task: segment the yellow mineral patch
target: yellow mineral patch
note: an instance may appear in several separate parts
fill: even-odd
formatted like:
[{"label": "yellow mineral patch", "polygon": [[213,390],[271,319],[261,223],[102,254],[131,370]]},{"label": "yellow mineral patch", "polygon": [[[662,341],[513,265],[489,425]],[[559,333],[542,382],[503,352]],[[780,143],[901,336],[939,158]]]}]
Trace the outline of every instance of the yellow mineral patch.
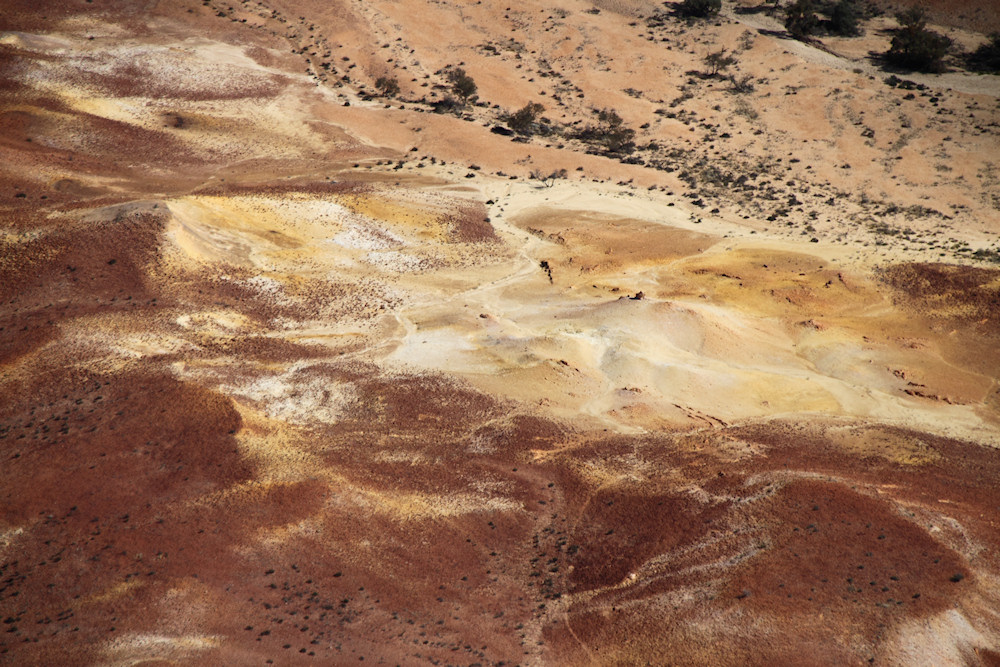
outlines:
[{"label": "yellow mineral patch", "polygon": [[877,427],[861,429],[847,427],[830,431],[838,445],[855,455],[862,457],[876,457],[910,466],[920,466],[939,461],[941,457],[931,446],[913,434],[899,432]]},{"label": "yellow mineral patch", "polygon": [[440,241],[446,238],[447,229],[443,213],[435,211],[433,206],[426,204],[410,203],[403,200],[391,200],[385,195],[353,194],[339,197],[338,202],[354,213],[377,222],[386,224],[391,229],[414,235],[414,237],[427,241]]},{"label": "yellow mineral patch", "polygon": [[295,483],[309,476],[312,471],[320,469],[323,464],[314,454],[310,453],[301,433],[294,427],[279,419],[272,418],[243,402],[236,402],[243,421],[243,428],[237,434],[239,445],[247,457],[261,467],[256,477],[259,482],[266,485]]},{"label": "yellow mineral patch", "polygon": [[110,664],[132,665],[159,664],[165,661],[173,662],[190,660],[195,654],[207,651],[219,646],[222,640],[220,636],[198,635],[168,635],[147,633],[126,635],[108,642],[103,647],[103,652]]},{"label": "yellow mineral patch", "polygon": [[117,583],[110,588],[83,601],[84,604],[100,604],[115,601],[132,594],[132,591],[142,586],[143,582],[138,579],[132,579]]},{"label": "yellow mineral patch", "polygon": [[[757,248],[710,252],[678,262],[674,270],[683,270],[687,281],[709,291],[713,298],[738,309],[757,313],[764,316],[780,316],[793,317],[797,314],[823,313],[825,317],[868,314],[866,310],[884,303],[882,297],[852,276],[844,277],[846,271],[818,256]],[[677,278],[667,277],[669,290],[670,281]]]},{"label": "yellow mineral patch", "polygon": [[417,493],[388,493],[371,490],[360,490],[363,505],[379,513],[384,513],[397,520],[404,521],[454,517],[474,513],[513,512],[521,509],[521,505],[514,501],[500,497],[463,493],[437,495]]},{"label": "yellow mineral patch", "polygon": [[319,479],[327,482],[338,502],[346,501],[398,520],[410,520],[457,516],[477,512],[507,511],[519,508],[518,503],[504,498],[466,493],[434,494],[387,490],[359,483],[353,474],[346,474],[327,464],[314,452],[304,434],[291,432],[278,421],[263,416],[254,410],[240,404],[245,426],[239,433],[240,445],[261,468],[257,476],[258,481],[235,486],[198,501],[213,504],[245,493],[260,494],[276,485],[293,483],[306,479]]},{"label": "yellow mineral patch", "polygon": [[670,263],[679,258],[703,252],[719,241],[718,237],[673,226],[654,221],[622,217],[591,211],[568,211],[557,208],[544,207],[520,214],[516,220],[517,226],[547,243],[546,253],[562,258],[563,266],[553,273],[562,281],[577,274],[583,274],[583,278],[602,278],[617,271],[657,266]]}]

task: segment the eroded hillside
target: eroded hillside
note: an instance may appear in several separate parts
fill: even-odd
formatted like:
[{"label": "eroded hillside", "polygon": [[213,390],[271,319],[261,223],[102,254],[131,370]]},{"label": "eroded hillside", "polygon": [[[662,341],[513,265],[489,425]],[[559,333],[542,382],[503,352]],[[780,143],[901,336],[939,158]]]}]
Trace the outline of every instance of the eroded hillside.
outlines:
[{"label": "eroded hillside", "polygon": [[[1000,495],[1000,276],[997,239],[998,78],[953,71],[893,85],[866,54],[887,41],[883,17],[860,38],[809,46],[782,37],[778,20],[746,3],[727,7],[718,21],[684,23],[659,2],[623,2],[311,2],[31,3],[14,1],[0,28],[0,579],[0,660],[14,664],[912,664],[996,664],[1000,659]],[[610,107],[636,132],[636,152],[616,156],[577,132]],[[722,46],[737,50],[743,93],[704,71],[704,55]],[[478,84],[478,100],[448,112],[448,66],[462,67]],[[546,106],[533,137],[495,131],[528,101]],[[966,22],[940,29],[973,46],[983,40]],[[391,74],[399,95],[379,96],[375,81]]]}]

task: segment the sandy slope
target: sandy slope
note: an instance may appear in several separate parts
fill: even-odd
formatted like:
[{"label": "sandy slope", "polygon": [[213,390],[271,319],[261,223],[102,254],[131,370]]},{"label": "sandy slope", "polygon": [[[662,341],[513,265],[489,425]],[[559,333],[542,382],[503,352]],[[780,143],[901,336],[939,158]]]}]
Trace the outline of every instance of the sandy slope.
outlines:
[{"label": "sandy slope", "polygon": [[[774,18],[727,9],[719,22],[686,26],[647,0],[507,4],[410,1],[207,3],[45,4],[13,3],[0,38],[0,456],[0,661],[24,664],[569,664],[994,664],[1000,659],[997,480],[1000,475],[1000,271],[984,260],[997,251],[997,77],[911,77],[927,89],[893,89],[865,55],[888,40],[875,24],[864,39],[807,47],[774,34]],[[592,122],[594,108],[614,106],[646,146],[629,165],[560,133],[520,142],[492,132],[502,113],[541,100],[554,127]],[[457,115],[432,113],[428,103],[445,95],[441,67],[460,63],[475,77],[482,102]],[[740,50],[738,70],[755,78],[755,91],[738,96],[700,71],[704,54],[723,45]],[[373,79],[391,71],[401,80],[400,100],[372,98]],[[562,168],[569,176],[547,187],[527,174]]]}]

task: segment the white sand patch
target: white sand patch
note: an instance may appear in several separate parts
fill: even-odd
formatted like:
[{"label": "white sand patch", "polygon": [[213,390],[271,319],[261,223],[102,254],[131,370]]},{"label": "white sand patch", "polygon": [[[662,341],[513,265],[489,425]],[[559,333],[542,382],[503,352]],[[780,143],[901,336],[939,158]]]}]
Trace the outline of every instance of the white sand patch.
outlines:
[{"label": "white sand patch", "polygon": [[73,48],[74,44],[73,40],[53,35],[46,35],[13,31],[0,32],[0,44],[23,50],[53,54],[61,54]]},{"label": "white sand patch", "polygon": [[355,225],[351,225],[343,231],[335,235],[331,240],[337,245],[347,249],[356,250],[377,251],[386,250],[404,245],[404,241],[391,233],[384,230]]},{"label": "white sand patch", "polygon": [[223,278],[229,282],[246,287],[260,296],[270,300],[275,303],[284,304],[288,304],[292,301],[287,294],[283,283],[273,277],[262,275],[258,275],[247,279],[241,280],[230,278]]},{"label": "white sand patch", "polygon": [[103,664],[121,666],[141,664],[151,660],[180,660],[191,659],[196,654],[219,646],[223,638],[219,636],[194,634],[174,636],[162,634],[144,633],[124,635],[108,642],[103,646],[103,651],[108,661]]},{"label": "white sand patch", "polygon": [[248,326],[249,320],[244,314],[230,310],[224,311],[204,311],[180,315],[175,320],[178,325],[185,329],[192,328],[200,330],[212,330],[230,332],[242,329]]},{"label": "white sand patch", "polygon": [[328,378],[308,372],[308,367],[303,364],[297,364],[283,374],[254,378],[244,384],[236,385],[228,384],[221,387],[222,391],[239,399],[249,401],[270,418],[283,420],[297,425],[332,424],[337,422],[354,396],[350,387],[333,381]]},{"label": "white sand patch", "polygon": [[208,223],[205,219],[207,213],[204,209],[189,201],[179,201],[168,204],[172,217],[166,232],[166,237],[189,258],[204,263],[226,263],[240,265],[250,264],[251,245],[244,240],[235,232],[224,230],[221,226]]},{"label": "white sand patch", "polygon": [[426,259],[398,251],[392,250],[381,252],[370,252],[364,256],[364,261],[386,272],[399,273],[420,271],[428,267],[428,263]]},{"label": "white sand patch", "polygon": [[896,637],[891,652],[898,663],[916,666],[969,665],[968,657],[976,648],[990,646],[991,642],[978,631],[963,613],[955,609],[949,609],[927,619],[904,621],[896,632]]},{"label": "white sand patch", "polygon": [[452,372],[489,372],[495,370],[495,366],[487,359],[482,359],[481,347],[459,332],[446,327],[430,330],[413,331],[405,335],[393,352],[386,359],[391,362],[397,361],[413,368],[424,370],[438,370]]},{"label": "white sand patch", "polygon": [[129,333],[116,335],[108,348],[118,355],[125,358],[139,359],[149,357],[186,352],[193,352],[198,349],[196,345],[179,337],[154,334]]},{"label": "white sand patch", "polygon": [[522,510],[522,505],[511,499],[489,495],[466,493],[457,493],[445,495],[436,495],[421,493],[388,493],[366,490],[353,499],[361,506],[380,512],[385,512],[400,520],[421,520],[431,518],[451,517],[477,513],[502,512],[516,512]]},{"label": "white sand patch", "polygon": [[18,537],[24,533],[24,528],[19,526],[0,531],[0,552],[7,549]]}]

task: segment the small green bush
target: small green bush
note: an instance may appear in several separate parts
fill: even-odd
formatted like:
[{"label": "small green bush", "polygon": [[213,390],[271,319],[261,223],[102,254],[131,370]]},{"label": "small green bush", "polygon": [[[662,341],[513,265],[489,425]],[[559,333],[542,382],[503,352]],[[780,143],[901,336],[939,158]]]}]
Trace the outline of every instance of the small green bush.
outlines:
[{"label": "small green bush", "polygon": [[449,70],[447,75],[449,80],[452,84],[452,91],[465,102],[475,98],[478,89],[476,84],[472,78],[461,68],[454,68]]},{"label": "small green bush", "polygon": [[395,78],[388,76],[380,76],[375,83],[376,87],[384,97],[395,97],[400,92],[400,88],[398,82]]},{"label": "small green bush", "polygon": [[607,154],[616,155],[631,154],[635,149],[635,130],[625,126],[622,118],[612,109],[602,109],[597,112],[598,125],[588,125],[573,135],[576,139],[600,145]]},{"label": "small green bush", "polygon": [[709,68],[709,75],[715,77],[736,63],[737,59],[733,54],[727,54],[725,47],[719,51],[711,52],[703,59],[705,63]]},{"label": "small green bush", "polygon": [[861,34],[860,23],[862,13],[857,4],[857,0],[839,0],[831,12],[829,25],[831,32],[837,35],[849,37]]}]

